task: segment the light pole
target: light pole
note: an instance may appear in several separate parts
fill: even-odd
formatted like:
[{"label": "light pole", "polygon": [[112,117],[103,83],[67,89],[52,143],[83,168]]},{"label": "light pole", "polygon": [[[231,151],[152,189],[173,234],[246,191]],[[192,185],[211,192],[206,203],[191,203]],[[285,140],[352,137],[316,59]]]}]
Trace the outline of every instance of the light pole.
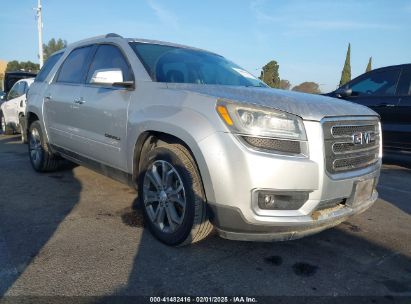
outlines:
[{"label": "light pole", "polygon": [[43,65],[43,50],[42,31],[42,26],[43,28],[42,19],[42,11],[41,0],[38,0],[38,5],[36,9],[35,7],[37,20],[38,38],[38,50],[39,54],[38,55],[39,59],[39,63],[40,69]]}]

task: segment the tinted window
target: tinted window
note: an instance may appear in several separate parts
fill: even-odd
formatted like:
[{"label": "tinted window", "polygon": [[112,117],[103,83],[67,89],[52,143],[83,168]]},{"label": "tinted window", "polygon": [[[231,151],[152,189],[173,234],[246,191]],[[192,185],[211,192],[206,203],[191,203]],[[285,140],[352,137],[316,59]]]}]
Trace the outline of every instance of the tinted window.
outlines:
[{"label": "tinted window", "polygon": [[372,72],[368,74],[362,78],[348,85],[348,88],[352,89],[352,96],[370,96],[368,95],[383,96],[394,95],[396,90],[397,83],[399,74],[399,70],[388,70],[386,71],[376,72]]},{"label": "tinted window", "polygon": [[60,58],[63,54],[63,52],[56,54],[48,58],[47,60],[38,74],[35,79],[36,82],[43,82],[46,78],[51,70],[55,65],[56,63]]},{"label": "tinted window", "polygon": [[397,94],[400,95],[411,95],[411,69],[405,70],[407,69],[404,69],[401,75],[398,87]]},{"label": "tinted window", "polygon": [[84,83],[85,76],[85,72],[88,66],[87,64],[87,60],[91,51],[92,47],[88,46],[89,47],[84,47],[73,50],[66,59],[63,64],[60,70],[57,81],[59,82],[76,83]]},{"label": "tinted window", "polygon": [[267,87],[264,83],[230,61],[221,56],[209,52],[198,50],[163,45],[132,42],[131,46],[141,60],[153,81],[173,83],[186,83],[209,84],[225,85],[244,86],[259,86]]},{"label": "tinted window", "polygon": [[8,95],[8,100],[16,98],[21,96],[25,94],[26,82],[22,81],[15,83],[15,84],[9,92]]},{"label": "tinted window", "polygon": [[90,82],[90,80],[93,76],[97,70],[118,69],[122,71],[123,77],[123,81],[131,81],[132,77],[130,68],[126,60],[120,50],[116,46],[110,45],[100,45],[97,50],[94,57],[93,61],[90,67],[88,75],[87,82]]},{"label": "tinted window", "polygon": [[21,81],[23,82],[20,82],[17,90],[18,94],[18,96],[20,96],[24,95],[26,91],[27,83],[25,81]]},{"label": "tinted window", "polygon": [[20,85],[20,83],[15,83],[8,93],[7,98],[7,100],[13,99],[18,97],[18,89]]}]

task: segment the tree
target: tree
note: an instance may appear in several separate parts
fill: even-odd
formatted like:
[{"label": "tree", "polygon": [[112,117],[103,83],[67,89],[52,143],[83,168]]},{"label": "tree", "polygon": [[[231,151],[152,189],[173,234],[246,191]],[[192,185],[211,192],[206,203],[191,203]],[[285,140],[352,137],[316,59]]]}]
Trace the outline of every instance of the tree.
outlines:
[{"label": "tree", "polygon": [[39,64],[34,63],[30,61],[25,62],[21,62],[14,60],[9,62],[8,63],[5,71],[7,72],[12,71],[18,71],[35,72],[39,71]]},{"label": "tree", "polygon": [[366,68],[366,72],[368,72],[372,70],[372,57],[370,57],[368,63],[367,67]]},{"label": "tree", "polygon": [[44,61],[52,54],[57,51],[66,47],[67,45],[67,41],[60,38],[56,41],[53,37],[47,44],[43,44],[43,51]]},{"label": "tree", "polygon": [[284,79],[281,79],[280,82],[280,84],[279,88],[285,90],[289,90],[291,88],[291,84],[288,80]]},{"label": "tree", "polygon": [[350,51],[351,53],[350,43],[349,43],[345,61],[341,76],[341,79],[339,85],[340,87],[351,80],[351,75],[350,56]]},{"label": "tree", "polygon": [[294,87],[293,86],[292,91],[304,92],[307,93],[316,94],[320,94],[321,92],[319,88],[319,84],[318,84],[314,82],[304,82]]},{"label": "tree", "polygon": [[280,87],[279,66],[277,62],[273,60],[266,64],[262,69],[262,70],[261,74],[259,78],[272,88],[280,88]]}]

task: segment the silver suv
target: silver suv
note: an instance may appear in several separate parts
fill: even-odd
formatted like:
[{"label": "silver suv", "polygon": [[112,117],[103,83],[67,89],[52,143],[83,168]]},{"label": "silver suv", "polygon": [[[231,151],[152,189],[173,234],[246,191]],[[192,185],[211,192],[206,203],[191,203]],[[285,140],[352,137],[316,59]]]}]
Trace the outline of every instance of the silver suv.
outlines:
[{"label": "silver suv", "polygon": [[215,228],[219,235],[227,239],[268,241],[296,239],[329,228],[370,207],[377,198],[376,186],[381,166],[381,133],[378,115],[366,107],[328,97],[272,89],[240,67],[221,56],[207,51],[165,42],[123,38],[115,33],[81,41],[50,57],[29,91],[27,111],[27,127],[31,165],[37,172],[56,170],[61,156],[137,187],[148,227],[159,240],[170,245],[182,245],[202,240]]}]

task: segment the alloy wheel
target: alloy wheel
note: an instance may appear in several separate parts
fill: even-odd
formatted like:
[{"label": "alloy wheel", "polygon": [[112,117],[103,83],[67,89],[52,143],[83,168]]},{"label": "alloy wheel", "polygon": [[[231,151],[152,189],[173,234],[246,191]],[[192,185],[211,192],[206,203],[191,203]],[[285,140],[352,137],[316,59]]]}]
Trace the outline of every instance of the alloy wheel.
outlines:
[{"label": "alloy wheel", "polygon": [[182,225],[184,218],[186,207],[186,197],[185,190],[182,179],[176,169],[169,162],[162,160],[156,160],[146,171],[143,184],[143,200],[146,211],[150,221],[161,231],[165,233],[173,233]]},{"label": "alloy wheel", "polygon": [[37,166],[40,164],[42,156],[43,150],[42,148],[40,135],[37,129],[32,129],[29,140],[29,149],[30,157],[34,165]]},{"label": "alloy wheel", "polygon": [[0,130],[3,134],[4,133],[6,129],[6,125],[5,118],[2,114],[1,117],[1,130]]}]

